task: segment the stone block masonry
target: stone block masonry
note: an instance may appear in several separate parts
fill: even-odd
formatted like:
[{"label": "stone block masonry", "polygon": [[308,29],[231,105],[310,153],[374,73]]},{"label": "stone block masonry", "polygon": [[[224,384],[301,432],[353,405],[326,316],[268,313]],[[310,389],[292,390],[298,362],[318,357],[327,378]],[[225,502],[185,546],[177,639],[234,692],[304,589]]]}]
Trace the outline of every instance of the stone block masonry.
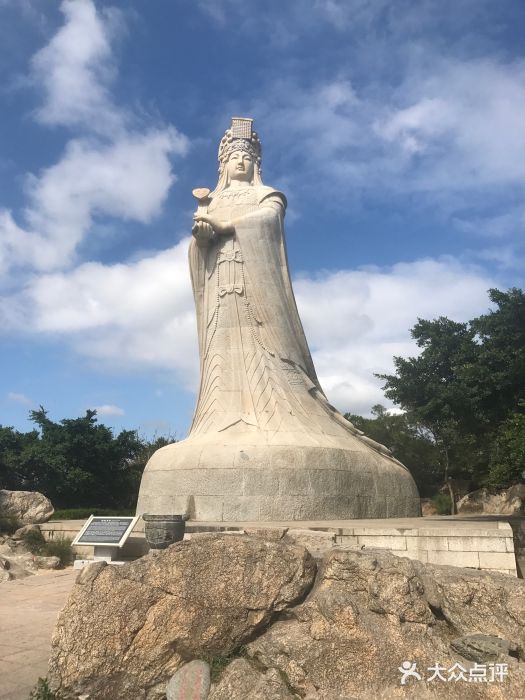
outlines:
[{"label": "stone block masonry", "polygon": [[[275,530],[280,539],[286,531],[293,533],[296,529],[333,534],[334,545],[350,546],[360,550],[377,549],[386,549],[397,555],[427,563],[450,565],[504,573],[516,577],[518,573],[512,527],[505,519],[495,521],[493,517],[471,519],[460,516],[442,517],[437,516],[425,518],[332,521],[278,522],[268,522],[263,525],[269,531]],[[261,523],[215,522],[189,522],[186,527],[187,537],[197,533],[226,531],[235,532],[261,528]],[[50,521],[40,527],[47,539],[65,536],[72,538],[81,528],[85,521]],[[135,558],[144,552],[144,523],[140,520],[133,531],[129,546],[122,554],[122,558]],[[89,558],[93,555],[88,547],[83,547],[78,556]]]},{"label": "stone block masonry", "polygon": [[430,527],[426,522],[422,522],[420,527],[411,528],[397,527],[382,527],[357,526],[338,529],[336,536],[336,543],[361,549],[386,549],[397,555],[419,560],[423,562],[501,572],[514,576],[518,576],[517,571],[512,528],[507,522],[489,523],[493,526],[488,528],[478,521],[467,523],[463,520],[460,527],[458,523],[448,527],[442,522]]}]

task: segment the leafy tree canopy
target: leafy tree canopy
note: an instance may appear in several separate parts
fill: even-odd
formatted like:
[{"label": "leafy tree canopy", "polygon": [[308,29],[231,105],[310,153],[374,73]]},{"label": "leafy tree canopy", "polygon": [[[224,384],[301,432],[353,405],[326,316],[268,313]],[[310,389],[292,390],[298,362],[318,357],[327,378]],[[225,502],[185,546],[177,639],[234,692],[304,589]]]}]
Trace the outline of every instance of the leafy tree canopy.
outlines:
[{"label": "leafy tree canopy", "polygon": [[45,409],[41,407],[30,413],[30,418],[38,428],[28,433],[21,433],[9,427],[0,427],[0,482],[2,488],[40,491],[50,498],[54,506],[63,508],[84,506],[93,507],[127,508],[133,506],[137,496],[141,475],[148,458],[159,447],[174,440],[167,438],[158,438],[152,442],[141,439],[135,431],[123,430],[115,437],[110,428],[97,422],[96,411],[88,410],[84,416],[55,422],[50,419]]},{"label": "leafy tree canopy", "polygon": [[[506,292],[491,288],[488,293],[495,309],[466,323],[459,323],[443,317],[431,321],[419,319],[411,332],[422,352],[416,357],[394,357],[395,374],[377,375],[384,380],[385,395],[406,411],[407,420],[428,432],[439,451],[439,461],[444,478],[474,478],[479,484],[488,483],[494,487],[506,485],[511,475],[503,477],[503,464],[509,464],[510,457],[503,459],[503,452],[511,447],[506,430],[516,430],[518,418],[511,417],[525,413],[522,403],[525,398],[525,295],[522,290],[514,288]],[[499,446],[497,459],[494,452],[496,439]]]}]

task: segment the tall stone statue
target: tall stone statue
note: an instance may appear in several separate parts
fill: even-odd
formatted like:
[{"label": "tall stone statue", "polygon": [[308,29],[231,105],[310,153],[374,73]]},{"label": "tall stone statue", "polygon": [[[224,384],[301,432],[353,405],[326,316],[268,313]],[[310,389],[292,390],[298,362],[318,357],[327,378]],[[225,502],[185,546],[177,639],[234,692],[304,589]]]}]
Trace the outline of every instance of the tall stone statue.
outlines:
[{"label": "tall stone statue", "polygon": [[193,190],[198,201],[189,252],[190,269],[197,316],[200,362],[200,387],[191,430],[187,439],[158,450],[149,461],[142,480],[137,513],[189,513],[194,520],[233,521],[306,520],[412,516],[419,515],[419,494],[410,473],[385,447],[365,437],[329,403],[319,383],[297,309],[289,274],[283,226],[287,198],[280,192],[263,184],[261,174],[261,144],[250,119],[234,118],[219,145],[219,179],[215,190]]}]

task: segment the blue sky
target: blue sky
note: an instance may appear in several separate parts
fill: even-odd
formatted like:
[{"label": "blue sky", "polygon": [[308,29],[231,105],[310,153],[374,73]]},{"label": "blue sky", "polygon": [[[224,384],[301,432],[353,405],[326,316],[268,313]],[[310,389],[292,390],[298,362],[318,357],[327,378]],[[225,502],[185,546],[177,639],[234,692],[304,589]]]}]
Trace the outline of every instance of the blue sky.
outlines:
[{"label": "blue sky", "polygon": [[265,0],[174,0],[107,2],[88,0],[0,0],[1,141],[0,146],[0,423],[28,430],[28,410],[44,404],[53,419],[81,416],[87,408],[97,408],[101,421],[116,428],[185,435],[191,418],[198,376],[195,319],[187,266],[187,246],[193,208],[192,188],[215,185],[217,144],[232,115],[253,116],[263,144],[263,180],[285,192],[289,202],[286,223],[289,257],[298,305],[321,382],[330,400],[342,410],[366,414],[377,401],[388,405],[373,374],[392,369],[392,356],[416,353],[408,332],[418,317],[468,319],[488,309],[487,288],[523,287],[525,207],[525,5],[519,0],[496,3],[489,0]]}]

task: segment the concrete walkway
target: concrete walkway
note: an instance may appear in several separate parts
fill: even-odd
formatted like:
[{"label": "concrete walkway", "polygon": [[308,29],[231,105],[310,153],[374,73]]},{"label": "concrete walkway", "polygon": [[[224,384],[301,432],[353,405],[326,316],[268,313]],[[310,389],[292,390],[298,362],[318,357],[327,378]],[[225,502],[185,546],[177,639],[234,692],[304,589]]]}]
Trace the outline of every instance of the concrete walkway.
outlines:
[{"label": "concrete walkway", "polygon": [[78,572],[69,568],[61,571],[44,572],[22,579],[0,584],[0,700],[27,700],[39,677],[45,677],[51,648],[51,637],[58,613],[64,605]]}]

